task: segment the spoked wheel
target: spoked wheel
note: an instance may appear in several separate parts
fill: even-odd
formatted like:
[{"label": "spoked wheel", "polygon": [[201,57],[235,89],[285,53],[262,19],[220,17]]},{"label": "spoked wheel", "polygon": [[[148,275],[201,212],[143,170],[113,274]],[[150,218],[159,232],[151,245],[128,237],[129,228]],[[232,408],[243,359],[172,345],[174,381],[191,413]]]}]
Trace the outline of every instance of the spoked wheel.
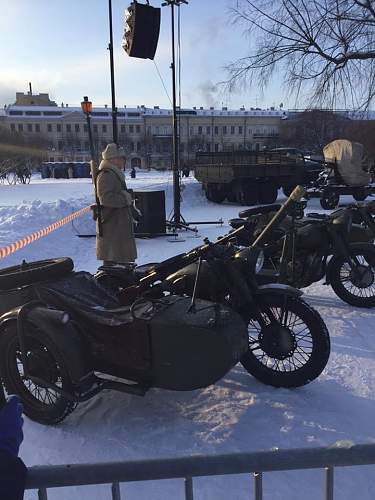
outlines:
[{"label": "spoked wheel", "polygon": [[257,319],[250,319],[248,326],[249,344],[249,349],[241,361],[245,369],[252,375],[265,384],[277,387],[297,387],[307,384],[319,376],[327,364],[330,351],[330,343],[328,331],[320,315],[300,298],[288,297],[281,295],[260,296],[258,305],[266,326],[262,328]]},{"label": "spoked wheel", "polygon": [[[65,398],[56,390],[43,387],[35,383],[29,378],[24,376],[24,368],[15,324],[7,327],[0,340],[0,363],[2,379],[8,394],[16,394],[21,398],[24,408],[24,413],[31,419],[43,424],[55,424],[61,421],[74,410],[76,403]],[[72,384],[63,358],[59,350],[48,337],[35,330],[28,330],[25,337],[26,351],[30,377],[36,377],[56,386],[67,392],[72,392]]]},{"label": "spoked wheel", "polygon": [[375,248],[373,244],[360,243],[350,245],[350,253],[354,266],[351,267],[345,259],[340,257],[335,257],[331,267],[330,280],[332,288],[340,298],[349,304],[359,307],[375,307]]},{"label": "spoked wheel", "polygon": [[325,189],[322,194],[321,196],[320,203],[323,209],[330,210],[335,208],[338,206],[340,197],[338,193],[336,191],[329,189]]},{"label": "spoked wheel", "polygon": [[13,185],[17,183],[17,176],[16,172],[12,171],[11,171],[6,174],[6,178],[9,185]]}]

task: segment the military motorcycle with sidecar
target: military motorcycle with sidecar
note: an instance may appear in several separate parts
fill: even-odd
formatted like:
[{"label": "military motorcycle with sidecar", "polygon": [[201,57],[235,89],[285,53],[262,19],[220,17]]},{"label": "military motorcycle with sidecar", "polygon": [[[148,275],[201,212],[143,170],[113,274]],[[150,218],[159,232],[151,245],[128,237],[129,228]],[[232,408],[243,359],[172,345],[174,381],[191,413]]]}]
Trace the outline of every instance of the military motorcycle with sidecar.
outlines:
[{"label": "military motorcycle with sidecar", "polygon": [[[248,326],[248,340],[249,348],[241,360],[242,365],[252,375],[264,383],[278,387],[295,387],[308,383],[320,374],[327,362],[329,354],[329,336],[325,325],[319,313],[301,299],[301,292],[289,286],[276,284],[258,286],[255,273],[260,270],[263,254],[256,248],[240,248],[231,242],[244,231],[244,226],[231,233],[221,238],[215,244],[206,239],[204,245],[184,254],[172,258],[160,264],[149,264],[135,270],[136,278],[130,285],[127,277],[121,270],[106,268],[99,270],[96,277],[100,283],[119,294],[121,301],[134,300],[140,297],[157,299],[167,293],[191,296],[193,302],[196,297],[218,303],[226,304],[239,313]],[[302,195],[299,187],[291,196],[286,205],[290,204],[296,196]]]}]

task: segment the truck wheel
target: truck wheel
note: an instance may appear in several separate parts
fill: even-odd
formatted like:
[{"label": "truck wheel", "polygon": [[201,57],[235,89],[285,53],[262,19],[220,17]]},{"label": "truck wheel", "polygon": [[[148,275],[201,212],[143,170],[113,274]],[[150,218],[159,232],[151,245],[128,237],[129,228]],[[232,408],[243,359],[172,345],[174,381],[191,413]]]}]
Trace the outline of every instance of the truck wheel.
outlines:
[{"label": "truck wheel", "polygon": [[364,188],[358,188],[354,190],[353,194],[353,198],[357,201],[363,201],[367,198],[367,194]]},{"label": "truck wheel", "polygon": [[283,192],[286,197],[289,197],[292,192],[296,186],[284,186],[282,189]]},{"label": "truck wheel", "polygon": [[258,195],[256,185],[247,185],[249,186],[245,186],[244,193],[244,200],[247,205],[256,205],[258,202]]},{"label": "truck wheel", "polygon": [[221,203],[225,200],[226,196],[226,194],[225,190],[221,186],[217,186],[213,184],[209,184],[206,193],[207,199],[216,203]]},{"label": "truck wheel", "polygon": [[328,189],[324,189],[322,193],[320,200],[321,207],[326,210],[330,210],[335,208],[338,206],[340,197],[338,193],[336,191]]},{"label": "truck wheel", "polygon": [[270,183],[271,184],[265,183],[260,183],[259,186],[259,203],[262,204],[274,204],[277,199],[278,192],[277,188],[274,184]]},{"label": "truck wheel", "polygon": [[[63,420],[74,410],[76,403],[63,397],[60,393],[52,389],[39,386],[30,379],[24,376],[22,360],[17,331],[16,322],[7,323],[5,330],[0,337],[0,369],[3,382],[8,394],[17,394],[21,399],[24,408],[24,412],[29,418],[42,424],[53,425]],[[35,329],[28,328],[25,337],[25,343],[30,372],[30,376],[37,377],[60,388],[68,393],[72,393],[72,383],[68,373],[65,361],[60,351],[48,336]]]}]

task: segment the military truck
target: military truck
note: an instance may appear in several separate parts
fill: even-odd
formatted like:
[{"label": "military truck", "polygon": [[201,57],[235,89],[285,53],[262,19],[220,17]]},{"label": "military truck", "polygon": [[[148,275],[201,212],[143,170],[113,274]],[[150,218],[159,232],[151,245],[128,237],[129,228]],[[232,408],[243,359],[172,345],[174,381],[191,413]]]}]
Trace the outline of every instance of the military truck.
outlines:
[{"label": "military truck", "polygon": [[288,196],[297,184],[302,184],[306,185],[311,181],[309,171],[306,167],[303,157],[299,155],[294,155],[281,151],[242,151],[227,152],[197,153],[194,166],[195,178],[201,183],[208,200],[219,203],[226,200],[244,205],[265,204],[271,204],[276,201],[279,188],[283,188],[284,193]]}]

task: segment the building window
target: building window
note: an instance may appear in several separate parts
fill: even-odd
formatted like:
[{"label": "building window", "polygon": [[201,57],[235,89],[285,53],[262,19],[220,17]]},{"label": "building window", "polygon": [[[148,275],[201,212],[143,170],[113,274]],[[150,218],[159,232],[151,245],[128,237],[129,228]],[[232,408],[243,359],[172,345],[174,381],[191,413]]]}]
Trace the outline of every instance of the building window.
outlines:
[{"label": "building window", "polygon": [[141,152],[142,146],[140,142],[137,142],[137,152]]},{"label": "building window", "polygon": [[217,143],[215,143],[215,152],[219,152],[219,144]]},{"label": "building window", "polygon": [[75,131],[77,134],[80,130],[80,128],[79,124],[75,124]]},{"label": "building window", "polygon": [[211,134],[211,128],[212,127],[208,126],[206,128],[206,134],[209,135]]},{"label": "building window", "polygon": [[194,128],[192,125],[190,128],[190,136],[193,136],[194,134]]},{"label": "building window", "polygon": [[93,130],[96,134],[98,131],[98,126],[99,125],[95,124],[93,126]]},{"label": "building window", "polygon": [[242,135],[243,133],[243,127],[241,126],[240,125],[238,131],[239,135]]},{"label": "building window", "polygon": [[235,133],[235,126],[231,126],[231,135],[234,135]]},{"label": "building window", "polygon": [[66,132],[70,133],[71,131],[71,124],[66,124]]},{"label": "building window", "polygon": [[61,134],[62,128],[61,124],[57,124],[56,128],[57,126],[57,132],[60,132]]},{"label": "building window", "polygon": [[129,125],[129,133],[133,134],[134,132],[134,125]]},{"label": "building window", "polygon": [[202,135],[203,130],[202,127],[203,126],[198,126],[198,135]]},{"label": "building window", "polygon": [[27,130],[28,132],[32,132],[33,131],[32,124],[27,124]]},{"label": "building window", "polygon": [[211,151],[211,145],[212,144],[208,143],[206,145],[206,151],[209,152]]},{"label": "building window", "polygon": [[107,133],[107,126],[108,125],[104,124],[102,126],[102,131],[103,133]]},{"label": "building window", "polygon": [[125,125],[121,125],[121,130],[120,128],[121,132],[121,133],[125,133],[126,132],[126,128]]},{"label": "building window", "polygon": [[52,124],[47,124],[47,130],[48,132],[52,132]]},{"label": "building window", "polygon": [[130,145],[130,151],[133,152],[135,151],[135,146],[133,142],[131,142]]},{"label": "building window", "polygon": [[147,129],[147,134],[151,135],[152,132],[151,127],[152,126],[148,126]]},{"label": "building window", "polygon": [[64,145],[63,141],[58,141],[58,150],[61,151],[63,150],[64,146]]},{"label": "building window", "polygon": [[140,133],[141,129],[140,131],[140,125],[136,125],[136,133]]},{"label": "building window", "polygon": [[12,132],[15,132],[16,129],[15,124],[12,124],[11,123],[10,128]]},{"label": "building window", "polygon": [[40,131],[40,125],[39,124],[35,124],[35,132],[39,133]]},{"label": "building window", "polygon": [[88,151],[89,149],[89,142],[87,141],[85,141],[84,146],[85,151]]},{"label": "building window", "polygon": [[227,126],[223,126],[222,129],[223,136],[224,135],[228,134],[227,133]]},{"label": "building window", "polygon": [[83,129],[85,133],[88,133],[88,128],[87,124],[84,124],[83,127]]},{"label": "building window", "polygon": [[19,132],[23,132],[23,124],[18,124],[18,130]]},{"label": "building window", "polygon": [[218,135],[219,133],[219,128],[220,127],[216,126],[215,125],[214,130],[215,135]]}]

